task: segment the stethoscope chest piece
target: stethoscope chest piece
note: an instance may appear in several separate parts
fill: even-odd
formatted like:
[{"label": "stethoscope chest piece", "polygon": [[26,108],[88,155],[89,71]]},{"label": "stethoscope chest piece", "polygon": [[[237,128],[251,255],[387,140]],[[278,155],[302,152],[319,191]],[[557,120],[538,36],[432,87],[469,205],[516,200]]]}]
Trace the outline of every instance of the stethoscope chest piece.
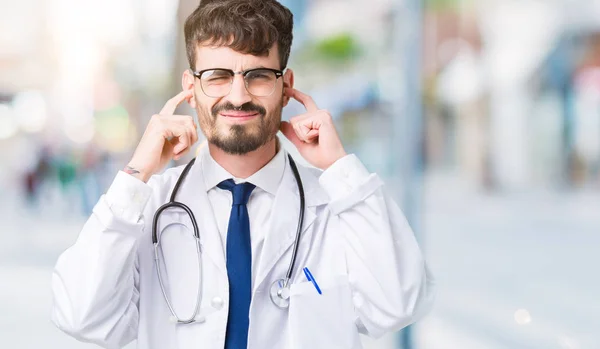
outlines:
[{"label": "stethoscope chest piece", "polygon": [[290,292],[289,287],[285,285],[285,279],[281,279],[274,281],[270,288],[270,297],[272,301],[277,307],[282,308],[288,308],[290,301]]}]

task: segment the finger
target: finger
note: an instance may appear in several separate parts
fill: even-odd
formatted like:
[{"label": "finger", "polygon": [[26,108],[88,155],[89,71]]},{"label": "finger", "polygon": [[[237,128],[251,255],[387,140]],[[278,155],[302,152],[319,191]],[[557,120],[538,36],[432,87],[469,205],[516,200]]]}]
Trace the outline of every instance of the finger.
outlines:
[{"label": "finger", "polygon": [[178,143],[174,146],[173,150],[173,154],[176,158],[177,157],[184,153],[186,149],[190,148],[189,145],[189,141],[180,139]]},{"label": "finger", "polygon": [[303,93],[298,90],[291,88],[286,88],[285,92],[289,97],[293,98],[299,102],[304,105],[304,106],[308,112],[314,112],[318,111],[318,108],[316,104],[312,98],[308,95]]},{"label": "finger", "polygon": [[189,127],[187,132],[189,136],[189,142],[190,142],[188,147],[190,150],[195,143],[196,143],[197,139],[197,134],[194,126],[193,125]]},{"label": "finger", "polygon": [[189,134],[190,138],[190,146],[191,146],[196,143],[198,139],[197,128],[197,126],[194,120],[191,116],[181,115],[183,116],[175,115],[173,116],[176,117],[180,117],[179,119],[175,119],[174,121],[179,123],[184,126],[184,127]]},{"label": "finger", "polygon": [[189,133],[190,139],[190,146],[194,144],[198,139],[197,130],[197,126],[194,120],[191,116],[183,115],[172,115],[168,116],[163,116],[166,123],[171,124],[177,124],[181,126]]},{"label": "finger", "polygon": [[179,121],[175,120],[170,120],[169,129],[167,133],[170,139],[170,142],[173,146],[171,152],[174,156],[178,156],[185,152],[188,149],[195,143],[194,139],[194,135],[195,129],[186,122]]},{"label": "finger", "polygon": [[303,141],[299,138],[298,137],[294,128],[289,122],[283,121],[282,121],[280,125],[280,129],[284,136],[298,148],[302,146],[303,145]]},{"label": "finger", "polygon": [[305,136],[306,132],[304,132],[300,124],[296,123],[292,123],[293,128],[297,136],[302,142],[306,142],[307,140]]},{"label": "finger", "polygon": [[295,124],[301,123],[302,122],[308,119],[310,119],[314,118],[316,114],[307,112],[308,113],[301,114],[290,118],[290,123]]},{"label": "finger", "polygon": [[178,106],[185,100],[190,98],[193,94],[193,90],[189,89],[190,90],[184,90],[166,102],[166,103],[160,113],[161,114],[166,115],[170,115],[174,114],[175,111]]},{"label": "finger", "polygon": [[163,127],[165,137],[169,139],[176,139],[180,137],[185,132],[186,128],[185,124],[181,120],[173,119],[169,118],[163,115],[161,119],[162,125],[162,129]]},{"label": "finger", "polygon": [[190,133],[192,137],[191,141],[191,145],[195,144],[198,140],[198,137],[197,126],[193,120],[194,119],[190,119],[189,122],[189,127]]},{"label": "finger", "polygon": [[318,140],[319,132],[319,130],[317,129],[312,129],[306,134],[306,138],[307,142],[312,143]]},{"label": "finger", "polygon": [[198,134],[196,125],[194,124],[192,127],[191,131],[192,139],[192,145],[196,143],[198,140]]},{"label": "finger", "polygon": [[168,120],[176,121],[182,123],[192,124],[194,123],[194,119],[193,117],[189,115],[171,114],[165,114],[165,116],[168,116]]},{"label": "finger", "polygon": [[319,134],[319,129],[315,129],[302,125],[301,124],[298,128],[302,138],[304,142],[309,143],[313,143],[318,136]]},{"label": "finger", "polygon": [[173,150],[173,154],[176,155],[183,151],[184,149],[188,147],[190,142],[189,137],[184,126],[177,124],[171,124],[169,128],[168,132],[172,138]]},{"label": "finger", "polygon": [[297,124],[295,129],[297,134],[300,139],[306,143],[313,143],[313,142],[318,135],[319,133],[318,129],[314,129],[307,125],[301,124]]},{"label": "finger", "polygon": [[183,155],[187,150],[191,149],[192,146],[194,142],[193,141],[193,136],[190,129],[186,127],[185,131],[185,135],[184,135],[187,146],[181,150],[175,155]]},{"label": "finger", "polygon": [[191,149],[191,147],[186,148],[185,150],[178,154],[173,157],[174,160],[178,160],[185,156]]},{"label": "finger", "polygon": [[196,128],[196,124],[193,117],[188,115],[180,115],[175,114],[171,115],[162,115],[163,119],[170,123],[173,122],[182,125],[187,128]]},{"label": "finger", "polygon": [[308,143],[312,143],[312,142],[319,134],[319,130],[322,123],[317,114],[311,113],[302,115],[292,118],[291,122],[297,131],[299,138]]}]

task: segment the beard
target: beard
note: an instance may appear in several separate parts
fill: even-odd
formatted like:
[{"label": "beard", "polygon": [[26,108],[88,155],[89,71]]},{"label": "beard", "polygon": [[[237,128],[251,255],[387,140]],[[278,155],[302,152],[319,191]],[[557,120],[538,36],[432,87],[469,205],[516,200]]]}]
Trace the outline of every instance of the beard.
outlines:
[{"label": "beard", "polygon": [[[273,139],[278,131],[281,120],[282,110],[282,101],[274,108],[272,112],[268,113],[264,107],[250,102],[243,104],[240,108],[235,106],[230,102],[214,105],[209,114],[203,107],[198,108],[199,118],[200,125],[206,136],[209,143],[214,145],[228,154],[239,155],[243,155],[258,149]],[[233,111],[233,110],[257,113],[258,117],[251,122],[244,124],[236,124],[232,125],[226,130],[218,125],[219,113],[225,111]]]}]

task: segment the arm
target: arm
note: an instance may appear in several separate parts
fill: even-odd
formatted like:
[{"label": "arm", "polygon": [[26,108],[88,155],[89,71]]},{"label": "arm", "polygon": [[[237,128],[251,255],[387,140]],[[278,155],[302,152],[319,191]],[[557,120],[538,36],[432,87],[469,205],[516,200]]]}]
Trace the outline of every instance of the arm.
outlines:
[{"label": "arm", "polygon": [[109,348],[120,348],[135,339],[137,335],[139,288],[139,277],[137,261],[137,248],[138,238],[143,234],[144,226],[142,211],[152,191],[149,185],[123,172],[119,172],[106,195],[102,196],[83,228],[75,244],[68,249],[59,257],[52,278],[53,303],[52,320],[61,330],[81,341],[90,342]]},{"label": "arm", "polygon": [[[193,95],[193,89],[186,89],[168,101],[159,114],[152,117],[125,172],[119,172],[106,195],[101,198],[80,234],[75,244],[60,256],[53,275],[52,284],[54,303],[52,320],[63,331],[82,341],[92,342],[108,348],[120,348],[136,338],[139,314],[139,268],[137,258],[138,239],[144,232],[145,227],[142,213],[152,193],[152,187],[161,188],[161,183],[153,183],[154,177],[171,159],[179,159],[189,151],[198,138],[192,116],[174,115],[175,109],[185,100],[189,101]],[[144,183],[150,179],[149,184]]]},{"label": "arm", "polygon": [[413,233],[400,210],[384,191],[383,184],[377,175],[369,173],[355,156],[347,155],[337,133],[331,116],[328,111],[319,109],[311,97],[293,88],[287,88],[285,92],[286,100],[293,97],[306,107],[307,113],[292,117],[289,122],[281,122],[281,131],[296,147],[304,158],[315,167],[325,170],[319,181],[332,200],[328,207],[338,219],[345,242],[344,248],[350,284],[358,319],[357,326],[361,332],[377,337],[386,332],[400,329],[414,322],[429,309],[433,299],[433,280],[428,270]]},{"label": "arm", "polygon": [[357,325],[360,331],[373,337],[378,337],[387,332],[398,330],[415,322],[429,310],[433,302],[433,279],[427,267],[414,235],[399,207],[384,191],[383,183],[377,175],[368,173],[360,161],[352,154],[338,160],[321,175],[320,182],[332,200],[329,207],[333,215],[337,216],[344,237],[346,260],[353,299],[358,318]]}]

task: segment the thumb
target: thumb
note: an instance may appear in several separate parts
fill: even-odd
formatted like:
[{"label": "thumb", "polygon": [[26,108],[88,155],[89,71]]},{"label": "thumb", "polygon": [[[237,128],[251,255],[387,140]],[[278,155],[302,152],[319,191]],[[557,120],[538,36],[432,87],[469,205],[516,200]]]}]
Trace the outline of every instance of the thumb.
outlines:
[{"label": "thumb", "polygon": [[280,129],[284,136],[298,148],[302,146],[303,144],[302,140],[297,136],[293,127],[290,123],[286,121],[282,121],[280,125]]}]

